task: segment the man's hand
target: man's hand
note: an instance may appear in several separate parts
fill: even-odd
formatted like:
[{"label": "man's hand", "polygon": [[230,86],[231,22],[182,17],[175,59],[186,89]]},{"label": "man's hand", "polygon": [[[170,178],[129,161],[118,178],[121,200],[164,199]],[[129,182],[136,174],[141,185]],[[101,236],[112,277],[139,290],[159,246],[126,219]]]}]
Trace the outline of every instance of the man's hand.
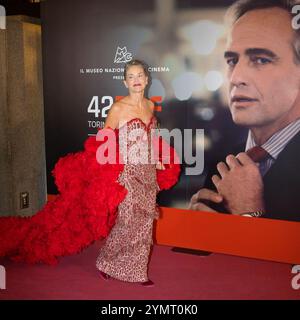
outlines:
[{"label": "man's hand", "polygon": [[192,196],[188,209],[193,210],[204,211],[213,212],[217,212],[208,206],[205,202],[209,201],[215,203],[220,203],[223,201],[223,197],[219,194],[211,190],[204,188],[202,189],[201,189],[196,193]]},{"label": "man's hand", "polygon": [[165,170],[165,167],[163,163],[159,161],[159,162],[156,163],[156,169],[159,170]]},{"label": "man's hand", "polygon": [[239,215],[248,212],[254,212],[260,210],[264,210],[263,189],[263,181],[258,167],[256,163],[252,161],[250,157],[245,153],[239,153],[236,158],[232,155],[227,156],[226,163],[221,162],[216,166],[221,176],[215,175],[211,178],[218,191],[224,198],[224,203],[229,212]]}]

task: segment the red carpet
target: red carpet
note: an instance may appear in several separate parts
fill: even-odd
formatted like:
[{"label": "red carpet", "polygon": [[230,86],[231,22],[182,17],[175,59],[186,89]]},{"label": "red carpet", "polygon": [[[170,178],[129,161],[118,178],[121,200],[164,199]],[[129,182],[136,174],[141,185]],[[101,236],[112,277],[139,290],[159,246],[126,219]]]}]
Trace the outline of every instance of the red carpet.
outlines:
[{"label": "red carpet", "polygon": [[294,275],[291,274],[291,265],[279,263],[237,257],[219,254],[214,254],[206,257],[172,252],[170,247],[160,246],[155,245],[150,264],[150,277],[155,283],[154,287],[145,288],[137,284],[124,283],[114,280],[105,282],[101,279],[95,266],[95,262],[101,242],[97,242],[79,255],[62,258],[57,266],[35,265],[28,265],[12,262],[5,259],[0,259],[0,264],[6,268],[6,290],[0,290],[0,300],[25,299],[50,299],[66,300],[71,299],[87,300],[91,299],[104,300],[110,299],[114,300],[133,299],[189,299],[193,300],[210,299],[300,299],[300,290],[294,290],[291,286],[291,281]]}]

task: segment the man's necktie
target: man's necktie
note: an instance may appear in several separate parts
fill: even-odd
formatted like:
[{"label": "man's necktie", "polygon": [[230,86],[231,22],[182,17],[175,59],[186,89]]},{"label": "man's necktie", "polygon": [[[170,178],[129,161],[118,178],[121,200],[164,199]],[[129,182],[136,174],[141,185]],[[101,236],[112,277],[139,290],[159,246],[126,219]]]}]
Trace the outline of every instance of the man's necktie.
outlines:
[{"label": "man's necktie", "polygon": [[269,153],[263,148],[259,146],[254,146],[256,147],[253,147],[246,152],[247,154],[254,162],[258,162],[259,163],[267,159],[269,155]]},{"label": "man's necktie", "polygon": [[266,160],[270,157],[270,154],[263,148],[259,146],[256,146],[250,149],[246,152],[247,154],[254,162],[259,163],[259,169],[262,176],[264,176],[268,170],[270,166]]}]

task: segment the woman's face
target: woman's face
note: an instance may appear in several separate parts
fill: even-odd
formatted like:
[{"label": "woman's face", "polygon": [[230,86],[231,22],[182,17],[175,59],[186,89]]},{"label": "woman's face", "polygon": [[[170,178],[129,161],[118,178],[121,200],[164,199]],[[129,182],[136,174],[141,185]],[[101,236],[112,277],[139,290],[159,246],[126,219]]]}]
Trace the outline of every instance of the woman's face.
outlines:
[{"label": "woman's face", "polygon": [[127,70],[126,74],[126,78],[124,81],[125,86],[129,89],[130,92],[134,92],[138,93],[139,92],[143,92],[148,83],[148,78],[145,73],[143,67],[139,65],[133,65],[135,66],[130,66]]}]

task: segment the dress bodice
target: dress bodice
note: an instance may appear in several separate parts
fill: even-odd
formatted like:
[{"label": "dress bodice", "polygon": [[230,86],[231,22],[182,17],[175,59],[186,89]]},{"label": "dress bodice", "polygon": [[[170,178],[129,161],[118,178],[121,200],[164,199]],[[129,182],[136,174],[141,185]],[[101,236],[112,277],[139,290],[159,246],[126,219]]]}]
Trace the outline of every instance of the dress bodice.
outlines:
[{"label": "dress bodice", "polygon": [[127,122],[122,125],[119,129],[119,138],[120,150],[123,157],[124,163],[135,164],[154,164],[153,155],[151,155],[152,137],[155,132],[154,131],[157,127],[157,122],[156,117],[152,116],[148,124],[147,124],[139,118],[134,118]]},{"label": "dress bodice", "polygon": [[148,124],[147,125],[144,121],[137,117],[130,120],[126,122],[118,128],[120,129],[125,126],[129,127],[130,128],[138,128],[142,127],[145,129],[149,129],[149,127],[155,127],[157,123],[156,117],[153,114]]},{"label": "dress bodice", "polygon": [[[119,183],[124,186],[130,192],[125,201],[119,209],[125,212],[134,212],[138,215],[142,215],[158,218],[158,211],[156,207],[156,195],[159,189],[157,184],[156,173],[156,166],[152,152],[152,134],[156,133],[152,129],[156,129],[156,119],[153,115],[148,124],[144,123],[141,119],[135,118],[127,122],[119,128],[119,146],[125,166],[123,171],[119,177]],[[118,215],[121,215],[120,210]]]}]

